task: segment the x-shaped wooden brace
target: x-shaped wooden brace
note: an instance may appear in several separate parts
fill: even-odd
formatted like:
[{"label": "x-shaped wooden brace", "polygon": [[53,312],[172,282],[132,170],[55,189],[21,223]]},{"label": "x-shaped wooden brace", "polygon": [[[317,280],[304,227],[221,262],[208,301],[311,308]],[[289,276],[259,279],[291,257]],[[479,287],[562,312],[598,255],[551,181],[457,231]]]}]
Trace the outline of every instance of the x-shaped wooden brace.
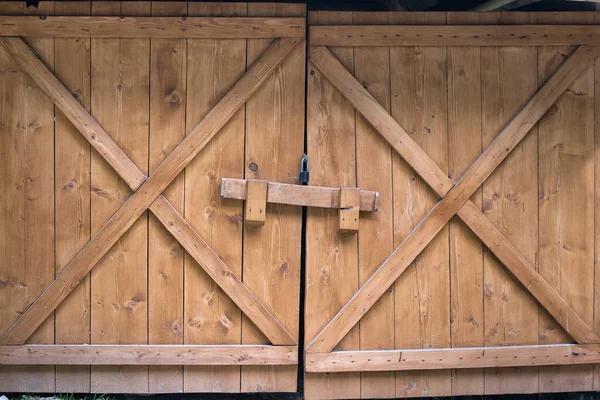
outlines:
[{"label": "x-shaped wooden brace", "polygon": [[457,214],[495,255],[578,343],[600,343],[600,339],[589,326],[528,262],[510,242],[469,199],[554,103],[576,77],[580,75],[594,59],[600,55],[600,47],[580,46],[573,53],[515,117],[505,127],[456,182],[452,182],[447,176],[395,120],[343,66],[325,46],[314,46],[310,52],[310,61],[353,105],[442,199],[432,209],[332,319],[305,348],[308,353],[330,353],[335,347],[407,268],[452,217]]},{"label": "x-shaped wooden brace", "polygon": [[218,132],[304,38],[277,38],[264,53],[202,120],[191,131],[147,179],[135,165],[104,130],[41,61],[21,38],[5,38],[0,42],[24,71],[28,73],[39,86],[134,191],[132,195],[24,313],[0,340],[1,344],[23,344],[100,260],[106,253],[146,210],[150,209],[186,250],[274,345],[295,345],[296,341],[267,309],[241,281],[166,199],[162,193],[187,165]]}]

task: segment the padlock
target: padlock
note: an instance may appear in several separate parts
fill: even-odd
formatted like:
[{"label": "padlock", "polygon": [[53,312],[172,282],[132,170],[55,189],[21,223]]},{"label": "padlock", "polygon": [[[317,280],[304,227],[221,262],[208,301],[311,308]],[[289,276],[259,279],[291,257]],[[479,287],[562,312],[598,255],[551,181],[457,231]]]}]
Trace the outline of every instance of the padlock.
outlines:
[{"label": "padlock", "polygon": [[305,153],[301,160],[300,166],[299,181],[302,184],[307,184],[309,181],[308,159],[308,158],[306,154]]}]

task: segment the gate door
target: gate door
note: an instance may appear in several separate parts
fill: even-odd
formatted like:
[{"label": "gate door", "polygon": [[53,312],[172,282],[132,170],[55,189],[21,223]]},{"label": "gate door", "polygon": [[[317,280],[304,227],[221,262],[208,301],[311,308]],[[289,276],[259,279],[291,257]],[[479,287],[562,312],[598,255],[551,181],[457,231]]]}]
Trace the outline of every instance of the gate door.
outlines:
[{"label": "gate door", "polygon": [[289,205],[270,205],[263,226],[244,226],[243,202],[220,198],[221,177],[266,179],[295,184],[304,146],[305,6],[271,3],[95,2],[41,2],[39,9],[12,2],[0,3],[1,122],[0,131],[1,194],[0,251],[0,392],[187,392],[296,391],[301,227],[301,209]]},{"label": "gate door", "polygon": [[306,329],[306,398],[367,398],[599,390],[600,379],[592,364],[600,362],[600,332],[598,274],[594,274],[595,237],[600,226],[596,212],[600,162],[595,154],[600,124],[600,69],[594,59],[600,55],[598,31],[593,13],[339,13],[317,12],[309,14],[307,139],[312,185],[357,187],[379,192],[379,211],[359,216],[358,233],[340,233],[335,211],[309,208],[307,224]]}]

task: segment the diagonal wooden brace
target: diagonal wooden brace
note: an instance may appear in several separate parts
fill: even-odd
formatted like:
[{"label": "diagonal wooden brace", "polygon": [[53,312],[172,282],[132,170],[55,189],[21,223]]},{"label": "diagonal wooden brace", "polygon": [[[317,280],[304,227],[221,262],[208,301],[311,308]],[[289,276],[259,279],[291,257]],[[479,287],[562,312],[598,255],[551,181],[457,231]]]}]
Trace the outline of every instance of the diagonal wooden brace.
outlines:
[{"label": "diagonal wooden brace", "polygon": [[295,340],[264,306],[223,262],[161,194],[164,190],[270,75],[302,39],[276,39],[260,58],[159,166],[147,179],[101,127],[73,97],[69,92],[35,55],[31,49],[19,38],[5,38],[0,42],[19,64],[49,96],[52,100],[129,185],[133,189],[139,188],[57,277],[5,334],[0,341],[4,344],[22,344],[68,295],[148,207],[183,246],[249,317],[273,344],[291,345],[296,344]]},{"label": "diagonal wooden brace", "polygon": [[[318,47],[311,50],[311,61],[359,110],[405,159],[443,198],[430,212],[323,329],[306,347],[307,352],[330,352],[420,253],[442,228],[457,212],[482,240],[551,313],[564,328],[580,343],[599,343],[600,339],[581,318],[527,262],[517,250],[468,199],[515,147],[573,81],[600,53],[600,47],[581,46],[565,61],[561,67],[543,86],[458,180],[454,186],[445,175],[394,120],[350,74],[325,47]],[[379,119],[374,118],[371,109],[378,110]]]}]

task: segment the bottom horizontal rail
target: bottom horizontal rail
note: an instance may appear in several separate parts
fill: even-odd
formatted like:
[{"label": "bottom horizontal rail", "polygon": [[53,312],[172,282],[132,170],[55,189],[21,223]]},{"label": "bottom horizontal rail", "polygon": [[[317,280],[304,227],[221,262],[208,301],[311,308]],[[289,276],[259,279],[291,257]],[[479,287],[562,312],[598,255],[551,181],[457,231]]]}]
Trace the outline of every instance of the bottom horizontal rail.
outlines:
[{"label": "bottom horizontal rail", "polygon": [[306,372],[312,372],[389,371],[455,369],[501,367],[564,365],[600,363],[600,344],[588,344],[582,345],[572,344],[556,345],[489,347],[438,349],[395,350],[351,351],[336,351],[329,353],[306,353]]},{"label": "bottom horizontal rail", "polygon": [[0,350],[0,365],[294,365],[298,362],[297,346],[241,345],[1,345]]}]

